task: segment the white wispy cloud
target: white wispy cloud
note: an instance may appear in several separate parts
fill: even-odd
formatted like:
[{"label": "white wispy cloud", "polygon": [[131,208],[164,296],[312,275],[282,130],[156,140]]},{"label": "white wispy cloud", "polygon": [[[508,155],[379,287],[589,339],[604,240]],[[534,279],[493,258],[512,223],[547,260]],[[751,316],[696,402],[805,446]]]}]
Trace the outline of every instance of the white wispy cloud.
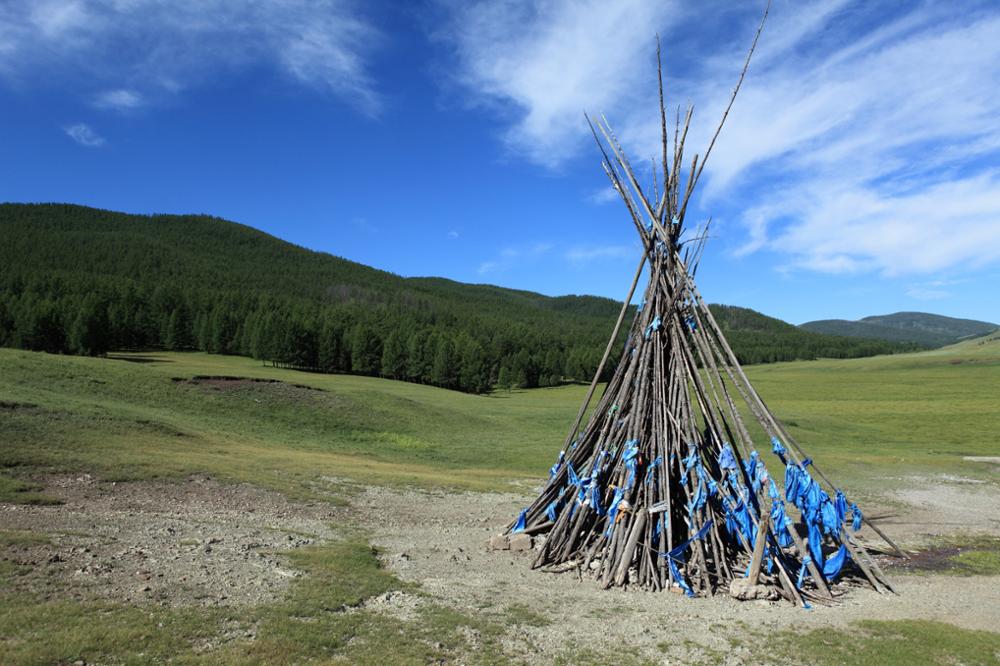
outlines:
[{"label": "white wispy cloud", "polygon": [[641,257],[641,250],[640,246],[618,245],[602,245],[600,246],[581,246],[570,248],[565,254],[565,258],[573,264],[583,264],[606,259],[629,259]]},{"label": "white wispy cloud", "polygon": [[447,232],[446,237],[449,239],[455,239],[459,238],[460,235],[458,231],[454,230],[451,230]]},{"label": "white wispy cloud", "polygon": [[905,294],[911,298],[918,300],[941,300],[953,297],[955,293],[949,288],[954,286],[971,282],[967,279],[948,279],[946,278],[927,281],[910,285]]},{"label": "white wispy cloud", "polygon": [[67,135],[77,143],[86,147],[100,147],[106,143],[105,139],[99,135],[88,125],[84,123],[78,123],[73,125],[64,127],[63,130]]},{"label": "white wispy cloud", "polygon": [[907,288],[906,295],[917,300],[941,300],[946,299],[952,296],[951,292],[941,289],[935,289],[917,286]]},{"label": "white wispy cloud", "polygon": [[607,204],[616,201],[620,201],[620,197],[617,191],[612,186],[608,185],[592,192],[584,198],[590,203],[598,205]]},{"label": "white wispy cloud", "polygon": [[[764,251],[777,253],[779,269],[827,272],[878,272],[886,275],[933,274],[954,268],[973,268],[1000,261],[1000,97],[1000,12],[994,4],[969,2],[961,12],[931,2],[908,5],[838,0],[830,2],[776,2],[745,84],[706,170],[701,205],[728,220],[729,241],[743,255]],[[500,106],[505,144],[533,162],[557,169],[591,140],[580,111],[605,112],[637,165],[660,150],[652,34],[663,34],[668,103],[694,102],[697,111],[688,144],[690,153],[702,152],[733,87],[761,7],[714,2],[694,13],[660,2],[576,3],[565,0],[504,0],[456,8],[446,37],[456,53],[459,78],[472,98]]]},{"label": "white wispy cloud", "polygon": [[513,247],[507,247],[503,249],[494,257],[481,263],[477,270],[478,274],[484,275],[506,271],[517,266],[535,262],[546,256],[553,248],[553,244],[546,242],[538,242],[533,244]]},{"label": "white wispy cloud", "polygon": [[380,230],[379,226],[370,221],[367,217],[357,216],[350,219],[350,223],[361,232],[372,235],[378,234]]},{"label": "white wispy cloud", "polygon": [[663,25],[682,12],[676,3],[624,0],[614,2],[559,0],[536,2],[529,0],[507,0],[496,2],[453,3],[447,25],[436,34],[453,49],[458,65],[456,78],[476,102],[512,108],[513,120],[503,134],[509,147],[538,163],[554,167],[581,148],[586,127],[582,111],[615,107],[623,100],[633,97],[635,84],[648,77],[646,71],[633,65],[649,58],[654,39],[655,26]]},{"label": "white wispy cloud", "polygon": [[0,77],[22,85],[32,85],[40,72],[48,82],[74,86],[82,92],[88,87],[111,90],[97,96],[96,104],[116,109],[131,108],[147,97],[181,90],[236,68],[269,65],[300,84],[332,94],[366,114],[377,115],[383,103],[369,72],[369,54],[383,42],[382,34],[362,15],[362,5],[351,0],[107,0],[8,0],[0,8]]},{"label": "white wispy cloud", "polygon": [[134,91],[125,89],[117,89],[103,92],[94,97],[93,105],[99,108],[121,111],[129,111],[143,106],[144,102],[143,96]]}]

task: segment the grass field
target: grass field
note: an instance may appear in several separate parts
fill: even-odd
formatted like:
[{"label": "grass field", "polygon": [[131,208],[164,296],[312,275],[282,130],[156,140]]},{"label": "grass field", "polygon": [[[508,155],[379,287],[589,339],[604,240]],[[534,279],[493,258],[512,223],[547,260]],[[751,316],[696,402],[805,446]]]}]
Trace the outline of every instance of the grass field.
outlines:
[{"label": "grass field", "polygon": [[[196,473],[273,488],[293,497],[346,503],[359,483],[475,490],[511,489],[511,482],[542,477],[555,457],[586,388],[577,386],[476,396],[405,383],[361,377],[320,375],[269,368],[244,358],[174,353],[124,354],[105,359],[65,357],[0,349],[0,501],[27,503],[51,502],[36,481],[48,473],[87,471],[104,480],[178,479]],[[408,587],[380,568],[362,534],[346,530],[342,539],[294,554],[297,566],[308,573],[311,583],[298,583],[286,601],[237,612],[217,609],[145,609],[123,604],[85,604],[0,591],[0,663],[71,663],[78,658],[113,664],[171,660],[180,663],[299,663],[329,659],[418,663],[439,659],[476,663],[502,660],[502,637],[518,620],[487,613],[471,616],[434,604],[406,623],[363,610],[350,614],[330,612],[386,590]],[[825,470],[849,488],[871,489],[907,475],[944,473],[996,478],[992,467],[963,460],[964,456],[1000,456],[1000,336],[931,352],[856,360],[788,363],[748,368],[748,374],[763,397]],[[825,632],[832,645],[855,640],[904,660],[928,654],[946,664],[953,655],[965,663],[990,663],[1000,649],[996,635],[962,631],[937,623],[877,622],[858,627],[853,635]],[[229,630],[234,625],[256,627],[258,640],[201,654],[198,647],[205,637]],[[46,536],[0,531],[0,551]],[[876,663],[844,650],[829,655],[830,663]],[[197,376],[224,376],[281,381],[191,381]],[[0,586],[20,569],[0,559]]]},{"label": "grass field", "polygon": [[[108,359],[61,357],[0,349],[0,402],[4,402],[0,464],[6,468],[89,469],[105,477],[127,479],[171,476],[202,472],[297,493],[308,491],[319,474],[362,481],[480,489],[499,489],[515,478],[539,478],[553,461],[586,388],[575,386],[475,396],[420,385],[363,377],[313,374],[270,368],[245,358],[194,354],[117,355]],[[986,467],[962,458],[999,454],[1000,338],[924,353],[864,359],[786,363],[751,367],[748,372],[760,393],[817,462],[844,484],[866,486],[906,474],[944,472],[976,476],[990,473]],[[244,382],[222,388],[186,382],[194,376],[231,376],[279,380],[296,386]],[[31,491],[9,475],[0,484],[0,492],[8,496],[18,489]]]},{"label": "grass field", "polygon": [[[368,481],[483,489],[502,487],[508,479],[535,476],[549,465],[583,394],[581,386],[482,397],[413,384],[363,377],[312,374],[269,368],[245,358],[192,354],[121,355],[108,359],[51,356],[0,349],[0,400],[5,404],[3,434],[6,441],[0,462],[3,466],[96,471],[105,478],[136,479],[204,472],[226,478],[244,480],[291,492],[307,491],[320,475]],[[174,380],[219,375],[281,380],[286,383],[241,382],[221,387]]]}]

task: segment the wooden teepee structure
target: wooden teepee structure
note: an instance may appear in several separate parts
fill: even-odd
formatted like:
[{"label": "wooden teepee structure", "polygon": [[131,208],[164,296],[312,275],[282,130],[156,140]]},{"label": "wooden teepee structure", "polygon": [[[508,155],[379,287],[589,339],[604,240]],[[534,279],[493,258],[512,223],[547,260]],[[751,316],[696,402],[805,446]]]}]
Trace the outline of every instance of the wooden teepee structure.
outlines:
[{"label": "wooden teepee structure", "polygon": [[[654,590],[678,588],[693,597],[725,590],[742,597],[783,597],[797,604],[835,599],[829,583],[843,573],[862,577],[877,590],[892,590],[880,568],[853,536],[863,523],[862,512],[817,469],[751,385],[693,280],[705,239],[704,233],[686,242],[681,239],[688,203],[744,77],[753,51],[752,46],[726,111],[701,161],[696,155],[684,173],[684,145],[693,109],[668,132],[660,74],[660,118],[662,133],[662,165],[654,165],[652,195],[644,191],[605,118],[591,125],[611,184],[620,195],[642,241],[643,255],[598,372],[541,494],[508,528],[509,533],[525,532],[543,541],[533,565],[558,570],[577,567],[595,576],[603,587],[626,585]],[[638,281],[648,262],[649,280],[643,300],[633,320],[620,361],[588,422],[580,429],[599,377],[617,338]],[[782,468],[783,481],[769,473],[767,457]],[[765,442],[770,451],[760,455],[756,444]]]}]

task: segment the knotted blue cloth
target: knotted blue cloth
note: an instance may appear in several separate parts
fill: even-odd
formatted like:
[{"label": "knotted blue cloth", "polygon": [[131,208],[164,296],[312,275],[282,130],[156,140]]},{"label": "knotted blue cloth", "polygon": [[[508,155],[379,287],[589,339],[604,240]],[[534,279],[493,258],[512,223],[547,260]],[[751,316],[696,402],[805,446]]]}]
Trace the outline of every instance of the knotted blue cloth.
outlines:
[{"label": "knotted blue cloth", "polygon": [[833,580],[838,576],[844,564],[850,557],[846,546],[841,545],[836,553],[825,561],[822,572],[824,577],[828,580]]},{"label": "knotted blue cloth", "polygon": [[512,531],[514,533],[522,532],[526,527],[526,519],[527,509],[523,509],[520,513],[514,527]]},{"label": "knotted blue cloth", "polygon": [[564,460],[565,456],[565,452],[564,450],[560,452],[557,462],[550,468],[550,478],[554,477],[557,473],[560,467]]},{"label": "knotted blue cloth", "polygon": [[650,338],[651,334],[656,331],[660,330],[662,323],[660,317],[656,316],[649,325],[646,329],[645,334],[646,339]]},{"label": "knotted blue cloth", "polygon": [[728,443],[724,445],[718,459],[718,464],[721,470],[737,469],[737,462],[733,451],[730,445]]},{"label": "knotted blue cloth", "polygon": [[703,539],[714,522],[710,520],[700,528],[696,534],[667,553],[660,553],[660,557],[666,557],[671,571],[678,584],[685,592],[690,597],[694,597],[695,594],[678,569],[677,564],[684,565],[686,561],[684,553],[693,541]]}]

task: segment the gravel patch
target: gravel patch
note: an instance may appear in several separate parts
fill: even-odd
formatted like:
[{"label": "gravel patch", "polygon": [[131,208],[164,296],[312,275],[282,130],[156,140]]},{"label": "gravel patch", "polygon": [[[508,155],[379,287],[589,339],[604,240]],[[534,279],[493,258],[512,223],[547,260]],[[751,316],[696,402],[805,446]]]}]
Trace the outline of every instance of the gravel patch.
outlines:
[{"label": "gravel patch", "polygon": [[[0,557],[31,567],[12,584],[52,598],[107,599],[128,603],[173,606],[248,606],[276,601],[301,573],[290,567],[283,553],[334,537],[331,523],[345,523],[367,529],[385,567],[403,580],[419,584],[419,592],[393,591],[368,599],[358,608],[383,613],[404,621],[415,620],[426,603],[443,605],[472,616],[491,619],[505,627],[503,645],[509,654],[533,661],[574,660],[581,649],[591,656],[622,653],[655,661],[743,663],[756,662],[755,646],[788,629],[846,628],[857,619],[925,619],[947,622],[969,629],[995,630],[1000,622],[1000,577],[964,577],[889,573],[899,595],[881,595],[863,587],[840,585],[845,594],[836,606],[802,610],[784,602],[733,600],[729,595],[692,599],[673,594],[624,589],[599,590],[597,582],[573,569],[559,574],[530,570],[534,551],[490,550],[486,545],[537,492],[521,483],[510,493],[454,493],[378,487],[363,488],[347,508],[289,501],[280,494],[245,485],[230,485],[199,477],[180,482],[106,483],[81,475],[45,479],[45,492],[65,502],[59,506],[0,505],[0,528],[49,535],[50,543],[22,542],[0,550]],[[888,534],[906,548],[938,536],[1000,533],[1000,501],[993,484],[971,484],[923,478],[866,507]]]},{"label": "gravel patch", "polygon": [[[802,610],[785,602],[737,601],[726,595],[694,599],[672,594],[620,589],[600,590],[595,580],[572,571],[554,575],[530,569],[534,553],[491,550],[486,545],[530,499],[534,493],[481,494],[369,488],[352,502],[373,534],[386,566],[404,580],[415,582],[436,601],[470,613],[494,613],[502,622],[521,613],[506,613],[512,607],[526,608],[549,622],[513,627],[507,647],[533,660],[548,661],[582,647],[601,655],[624,649],[644,658],[685,663],[702,660],[742,663],[755,661],[749,647],[757,640],[787,629],[844,628],[857,619],[927,619],[947,622],[971,629],[996,630],[1000,611],[1000,578],[968,578],[929,576],[899,576],[892,578],[899,595],[883,595],[852,585],[836,606]],[[939,524],[949,524],[959,533],[970,526],[999,532],[991,514],[973,523],[949,523],[950,509],[941,508],[957,498],[953,486],[939,483],[914,492],[943,493],[937,502],[903,509],[893,508],[900,522],[913,525],[909,510],[924,518],[940,509]],[[888,534],[906,543],[919,532],[895,531],[891,523],[882,523]],[[878,505],[869,506],[877,514]]]},{"label": "gravel patch", "polygon": [[224,484],[205,478],[193,478],[181,483],[151,482],[119,483],[98,482],[87,475],[48,478],[44,490],[64,502],[56,506],[29,506],[0,504],[0,529],[24,530],[50,536],[50,543],[27,543],[8,547],[1,557],[32,568],[23,575],[15,577],[14,585],[53,598],[92,599],[101,598],[134,603],[170,606],[234,606],[263,604],[280,598],[291,581],[303,574],[289,566],[281,554],[333,536],[329,525],[336,511],[323,503],[292,503],[279,494],[247,485]]}]

